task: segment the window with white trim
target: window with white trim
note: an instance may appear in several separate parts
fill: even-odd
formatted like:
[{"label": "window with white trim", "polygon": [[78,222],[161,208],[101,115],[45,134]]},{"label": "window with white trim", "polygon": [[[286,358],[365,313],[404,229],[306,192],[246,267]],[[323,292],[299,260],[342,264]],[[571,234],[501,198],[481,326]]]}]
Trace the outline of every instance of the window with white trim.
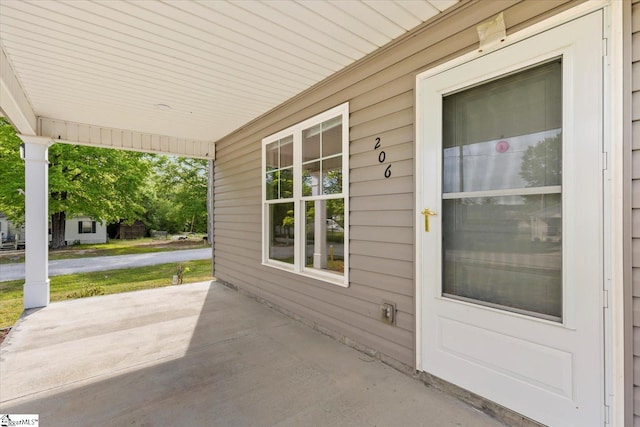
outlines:
[{"label": "window with white trim", "polygon": [[262,140],[263,178],[263,264],[313,277],[343,286],[348,286],[348,113],[348,102],[266,138]]}]

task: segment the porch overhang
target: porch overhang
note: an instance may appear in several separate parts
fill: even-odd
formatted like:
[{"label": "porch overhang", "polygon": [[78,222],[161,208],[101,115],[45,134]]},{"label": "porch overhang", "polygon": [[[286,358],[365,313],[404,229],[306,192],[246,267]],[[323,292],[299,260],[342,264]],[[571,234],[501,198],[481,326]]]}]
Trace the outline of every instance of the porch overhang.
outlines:
[{"label": "porch overhang", "polygon": [[182,155],[213,159],[213,143],[376,50],[458,4],[458,0],[272,2],[266,1],[236,2],[228,1],[206,2],[189,1],[173,2],[109,2],[40,0],[36,1],[4,0],[0,4],[0,111],[23,135],[46,136],[55,141]]}]

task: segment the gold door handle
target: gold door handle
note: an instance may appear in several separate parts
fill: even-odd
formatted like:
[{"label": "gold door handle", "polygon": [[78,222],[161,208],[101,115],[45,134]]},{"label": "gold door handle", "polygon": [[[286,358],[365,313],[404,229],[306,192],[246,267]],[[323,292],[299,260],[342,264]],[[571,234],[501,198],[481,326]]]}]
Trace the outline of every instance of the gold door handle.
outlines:
[{"label": "gold door handle", "polygon": [[429,232],[430,231],[429,224],[429,217],[431,216],[435,216],[438,214],[437,213],[427,208],[426,208],[421,212],[425,217],[425,232]]}]

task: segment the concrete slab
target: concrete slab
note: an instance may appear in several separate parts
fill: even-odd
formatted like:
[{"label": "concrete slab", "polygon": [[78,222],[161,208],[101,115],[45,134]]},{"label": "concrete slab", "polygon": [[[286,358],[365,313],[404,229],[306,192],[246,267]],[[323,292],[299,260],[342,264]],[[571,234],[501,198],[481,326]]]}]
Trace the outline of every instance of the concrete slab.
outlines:
[{"label": "concrete slab", "polygon": [[355,350],[339,343],[241,294],[215,283],[208,282],[54,303],[45,308],[31,311],[22,317],[0,348],[0,412],[39,414],[43,426],[91,426],[114,425],[157,426],[386,426],[502,426],[498,421]]}]

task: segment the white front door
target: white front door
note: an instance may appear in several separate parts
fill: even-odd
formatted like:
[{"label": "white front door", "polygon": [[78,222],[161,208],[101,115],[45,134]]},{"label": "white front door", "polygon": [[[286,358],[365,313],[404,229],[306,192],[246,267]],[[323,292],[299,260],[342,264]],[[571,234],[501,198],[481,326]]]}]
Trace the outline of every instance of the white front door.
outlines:
[{"label": "white front door", "polygon": [[419,305],[419,368],[549,426],[595,426],[604,424],[602,185],[602,10],[462,63],[418,76],[417,209]]}]

